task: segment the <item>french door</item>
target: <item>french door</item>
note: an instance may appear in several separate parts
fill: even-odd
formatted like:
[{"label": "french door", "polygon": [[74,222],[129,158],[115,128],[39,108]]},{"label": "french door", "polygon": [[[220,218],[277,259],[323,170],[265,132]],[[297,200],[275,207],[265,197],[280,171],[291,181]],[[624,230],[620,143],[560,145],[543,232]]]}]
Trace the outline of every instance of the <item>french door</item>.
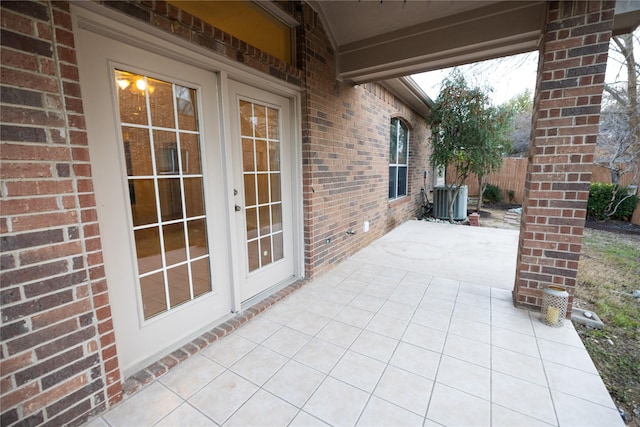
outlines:
[{"label": "french door", "polygon": [[228,231],[232,221],[225,199],[226,169],[222,144],[218,87],[214,73],[157,55],[89,31],[79,30],[78,45],[79,67],[87,124],[104,259],[120,365],[126,375],[159,353],[168,349],[231,312],[233,306],[229,248]]},{"label": "french door", "polygon": [[233,157],[233,171],[237,258],[236,266],[239,271],[240,300],[245,301],[276,285],[292,278],[294,274],[292,179],[292,165],[291,150],[292,132],[289,100],[278,95],[233,81],[229,81],[229,102],[230,132]]}]

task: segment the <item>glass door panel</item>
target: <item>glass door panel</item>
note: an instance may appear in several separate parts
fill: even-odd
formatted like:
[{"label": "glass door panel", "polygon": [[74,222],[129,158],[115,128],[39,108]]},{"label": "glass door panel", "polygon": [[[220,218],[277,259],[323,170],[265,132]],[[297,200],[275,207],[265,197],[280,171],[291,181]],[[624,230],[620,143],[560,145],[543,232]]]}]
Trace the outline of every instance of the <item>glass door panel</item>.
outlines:
[{"label": "glass door panel", "polygon": [[257,271],[283,258],[284,252],[282,234],[282,210],[280,174],[280,142],[279,138],[280,118],[279,110],[258,103],[241,100],[239,102],[242,161],[246,228],[245,243],[247,250],[246,264],[249,272]]},{"label": "glass door panel", "polygon": [[206,237],[207,223],[205,215],[199,127],[196,103],[197,90],[123,70],[115,70],[124,154],[126,162],[133,231],[136,249],[140,291],[145,321],[212,291],[209,267],[210,255]]}]

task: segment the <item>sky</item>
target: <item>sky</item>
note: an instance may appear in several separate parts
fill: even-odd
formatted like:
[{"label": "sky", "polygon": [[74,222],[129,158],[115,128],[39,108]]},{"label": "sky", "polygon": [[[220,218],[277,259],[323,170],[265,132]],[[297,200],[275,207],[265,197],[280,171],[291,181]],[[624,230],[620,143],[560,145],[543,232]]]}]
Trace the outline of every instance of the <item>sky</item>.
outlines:
[{"label": "sky", "polygon": [[[475,63],[458,67],[471,85],[485,88],[491,87],[490,97],[494,105],[501,105],[527,89],[534,94],[538,59],[538,51]],[[448,76],[452,68],[417,74],[411,76],[433,101],[437,98],[443,80]],[[615,56],[610,52],[610,61],[607,67],[606,83],[612,83],[622,79],[626,81],[625,71],[621,75],[619,61],[615,62]],[[640,47],[637,42],[640,37],[640,28],[634,32],[635,39],[634,50],[636,61],[640,58]]]}]

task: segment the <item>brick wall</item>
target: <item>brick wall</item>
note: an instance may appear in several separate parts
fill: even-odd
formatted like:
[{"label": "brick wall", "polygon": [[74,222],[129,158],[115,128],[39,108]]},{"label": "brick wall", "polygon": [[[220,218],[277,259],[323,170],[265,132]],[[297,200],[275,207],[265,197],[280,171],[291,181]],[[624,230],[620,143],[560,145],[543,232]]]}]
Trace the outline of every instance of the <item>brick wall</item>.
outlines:
[{"label": "brick wall", "polygon": [[[562,285],[573,295],[575,287],[597,134],[604,79],[615,6],[615,1],[566,1],[549,3],[545,37],[542,45],[534,106],[533,128],[535,132],[530,152],[525,187],[525,197],[514,293],[515,304],[540,309],[542,289],[550,284]],[[571,310],[571,298],[568,315]]]},{"label": "brick wall", "polygon": [[[0,399],[1,425],[78,424],[121,400],[122,388],[104,270],[80,88],[68,2],[3,1],[1,23],[2,127],[0,205],[1,258],[0,296],[2,305]],[[380,85],[371,83],[357,87],[335,81],[333,52],[316,15],[305,3],[299,9],[293,2],[278,2],[305,23],[298,30],[301,49],[294,65],[286,64],[161,1],[122,2],[104,2],[106,6],[282,80],[302,87],[303,91],[303,141],[305,248],[307,275],[314,275],[326,270],[418,212],[423,170],[428,163],[426,144],[428,133],[425,122]],[[411,128],[408,197],[389,203],[387,199],[389,134],[390,118],[400,116]],[[371,222],[369,234],[361,232],[364,219]],[[355,236],[347,236],[346,230],[357,231]],[[324,244],[327,237],[332,237],[332,244]]]},{"label": "brick wall", "polygon": [[2,315],[1,340],[1,425],[8,426],[20,420],[29,426],[46,422],[56,425],[78,422],[105,409],[108,400],[118,401],[120,379],[104,274],[82,106],[69,10],[67,3],[2,2],[2,7],[1,95],[2,120],[0,224],[2,253],[0,269]]},{"label": "brick wall", "polygon": [[[335,81],[335,56],[317,15],[306,6],[301,19],[305,25],[298,35],[299,51],[305,51],[306,73],[303,116],[303,155],[305,231],[305,256],[307,271],[314,275],[327,270],[408,219],[417,217],[419,211],[423,172],[428,166],[428,131],[425,120],[401,103],[394,95],[378,84],[370,83],[357,86]],[[400,117],[410,127],[408,193],[406,197],[388,202],[388,179],[390,123],[392,117]],[[363,221],[370,221],[370,232],[363,233]],[[355,231],[356,235],[348,235],[346,231]],[[325,243],[329,237],[332,243]]]}]

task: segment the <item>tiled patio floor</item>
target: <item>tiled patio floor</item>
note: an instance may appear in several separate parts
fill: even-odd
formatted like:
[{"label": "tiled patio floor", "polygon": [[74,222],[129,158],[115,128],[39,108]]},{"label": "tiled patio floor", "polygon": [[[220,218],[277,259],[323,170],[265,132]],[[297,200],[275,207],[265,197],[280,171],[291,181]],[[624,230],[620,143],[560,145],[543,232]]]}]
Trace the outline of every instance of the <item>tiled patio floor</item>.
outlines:
[{"label": "tiled patio floor", "polygon": [[228,336],[221,339],[90,424],[94,426],[313,426],[317,425],[410,426],[623,426],[622,420],[570,321],[558,329],[542,325],[537,314],[514,308],[508,290],[367,263],[353,258],[291,295]]}]

